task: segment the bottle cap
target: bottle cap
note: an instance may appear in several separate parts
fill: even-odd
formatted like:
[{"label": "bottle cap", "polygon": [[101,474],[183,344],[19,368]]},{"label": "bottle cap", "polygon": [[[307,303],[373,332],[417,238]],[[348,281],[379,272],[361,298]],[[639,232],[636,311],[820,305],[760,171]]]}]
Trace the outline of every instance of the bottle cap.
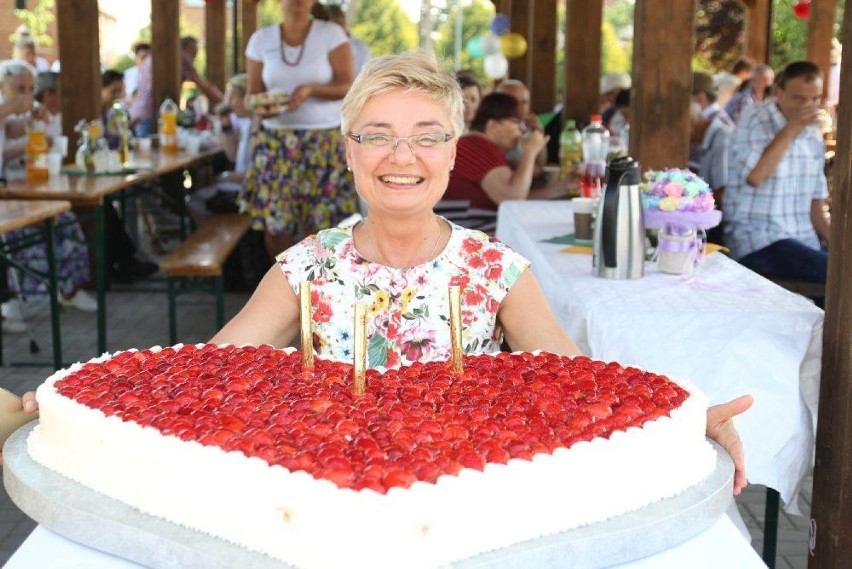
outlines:
[{"label": "bottle cap", "polygon": [[598,114],[592,114],[590,118],[590,121],[593,122],[602,122],[603,118],[602,119],[602,115]]},{"label": "bottle cap", "polygon": [[570,129],[571,128],[576,128],[576,121],[572,119],[570,119],[566,121],[566,128]]}]

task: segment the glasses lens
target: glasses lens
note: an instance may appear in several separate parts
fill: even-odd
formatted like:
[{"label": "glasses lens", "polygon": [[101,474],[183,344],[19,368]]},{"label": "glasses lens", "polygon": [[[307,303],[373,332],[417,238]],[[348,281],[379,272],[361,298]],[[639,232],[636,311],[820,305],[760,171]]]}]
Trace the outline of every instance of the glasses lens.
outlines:
[{"label": "glasses lens", "polygon": [[384,134],[361,134],[361,144],[365,153],[371,156],[380,157],[386,156],[396,151],[399,145],[407,144],[411,153],[420,156],[429,156],[437,153],[447,137],[441,133],[426,133],[405,137],[395,137]]}]

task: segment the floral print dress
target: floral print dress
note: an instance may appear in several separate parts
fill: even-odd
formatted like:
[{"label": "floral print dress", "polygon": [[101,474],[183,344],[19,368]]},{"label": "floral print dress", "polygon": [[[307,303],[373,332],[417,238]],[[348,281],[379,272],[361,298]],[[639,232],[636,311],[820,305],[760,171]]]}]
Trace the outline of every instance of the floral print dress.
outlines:
[{"label": "floral print dress", "polygon": [[530,263],[500,242],[491,242],[487,235],[452,224],[452,234],[444,251],[432,261],[406,269],[392,268],[366,260],[355,248],[352,233],[353,227],[341,227],[325,230],[304,240],[278,256],[277,261],[297,296],[302,282],[311,281],[314,350],[320,357],[351,362],[353,354],[354,304],[367,304],[367,358],[369,367],[395,367],[419,361],[446,360],[451,359],[448,286],[459,285],[461,290],[462,342],[466,355],[499,351],[503,334],[497,323],[497,313],[502,300]]}]

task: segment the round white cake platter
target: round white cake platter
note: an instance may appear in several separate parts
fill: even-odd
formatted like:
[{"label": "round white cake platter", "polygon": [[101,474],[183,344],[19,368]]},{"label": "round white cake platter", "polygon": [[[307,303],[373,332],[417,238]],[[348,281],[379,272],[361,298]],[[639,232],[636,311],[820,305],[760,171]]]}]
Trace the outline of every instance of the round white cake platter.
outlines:
[{"label": "round white cake platter", "polygon": [[[38,422],[34,421],[15,432],[7,441],[3,450],[3,476],[6,489],[13,502],[26,514],[45,527],[74,541],[150,567],[198,569],[223,569],[235,567],[250,567],[258,569],[280,569],[291,567],[284,563],[212,536],[145,514],[56,473],[32,460],[26,449],[26,438]],[[450,566],[460,569],[484,568],[505,569],[590,567],[605,567],[634,561],[673,547],[708,529],[725,511],[731,502],[734,470],[732,459],[721,447],[711,441],[717,453],[716,469],[703,482],[675,496],[609,520],[524,542],[457,562]]]}]

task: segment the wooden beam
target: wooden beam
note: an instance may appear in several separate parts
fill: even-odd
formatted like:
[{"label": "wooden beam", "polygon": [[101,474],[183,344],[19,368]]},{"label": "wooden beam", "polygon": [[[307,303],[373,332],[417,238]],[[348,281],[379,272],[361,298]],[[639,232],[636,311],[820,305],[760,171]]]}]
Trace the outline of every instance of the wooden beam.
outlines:
[{"label": "wooden beam", "polygon": [[834,32],[834,24],[837,0],[812,0],[810,8],[810,14],[808,26],[807,59],[817,64],[822,71],[825,79],[823,83],[825,95],[828,89],[828,76],[831,63],[830,59],[832,39]]},{"label": "wooden beam", "polygon": [[241,68],[245,70],[245,59],[244,55],[247,44],[250,37],[258,29],[258,23],[257,0],[243,0],[240,2],[241,8],[241,37],[240,46],[241,44],[240,56]]},{"label": "wooden beam", "polygon": [[206,64],[205,76],[210,82],[224,92],[227,76],[226,47],[227,27],[227,1],[216,1],[205,4],[205,42]]},{"label": "wooden beam", "polygon": [[166,96],[171,97],[175,102],[180,102],[181,82],[181,66],[179,28],[180,0],[151,0],[152,45],[153,89],[153,105],[155,117],[160,105]]},{"label": "wooden beam", "polygon": [[686,167],[688,160],[688,146],[690,128],[689,111],[691,96],[691,60],[694,42],[694,19],[695,3],[681,0],[643,0],[635,4],[635,31],[632,69],[642,71],[633,75],[633,91],[631,99],[631,120],[630,144],[631,154],[639,160],[643,168],[661,169],[668,167]]},{"label": "wooden beam", "polygon": [[[814,477],[809,569],[852,567],[852,440],[852,313],[852,297],[848,293],[848,283],[852,282],[852,199],[852,68],[852,62],[848,57],[842,62],[835,171],[835,186],[832,197],[831,227],[821,375]],[[852,9],[844,12],[843,44],[852,45]]]},{"label": "wooden beam", "polygon": [[567,0],[565,52],[564,56],[565,68],[565,82],[563,90],[564,118],[577,120],[578,124],[587,124],[590,115],[599,112],[599,86],[601,74],[601,31],[603,12],[603,0]]},{"label": "wooden beam", "polygon": [[81,119],[92,120],[101,117],[100,94],[101,77],[99,51],[98,13],[98,0],[56,0],[56,11],[58,27],[59,54],[68,54],[62,58],[62,66],[60,87],[62,92],[61,105],[63,133],[71,139],[70,152],[73,157],[75,145],[74,125]]},{"label": "wooden beam", "polygon": [[533,26],[533,32],[527,39],[533,64],[529,66],[532,72],[529,87],[531,94],[531,109],[536,113],[548,112],[553,109],[555,101],[556,61],[557,11],[558,0],[539,0],[534,3]]},{"label": "wooden beam", "polygon": [[[532,26],[533,22],[533,7],[532,3],[522,1],[518,0],[511,3],[511,12],[509,15],[511,23],[511,31],[521,34],[529,43],[531,39]],[[531,83],[532,66],[532,50],[528,48],[527,52],[523,56],[509,60],[509,77],[523,82],[529,87]]]},{"label": "wooden beam", "polygon": [[746,7],[745,40],[745,55],[760,63],[767,63],[769,59],[771,42],[771,30],[772,0],[749,0],[744,3]]}]

